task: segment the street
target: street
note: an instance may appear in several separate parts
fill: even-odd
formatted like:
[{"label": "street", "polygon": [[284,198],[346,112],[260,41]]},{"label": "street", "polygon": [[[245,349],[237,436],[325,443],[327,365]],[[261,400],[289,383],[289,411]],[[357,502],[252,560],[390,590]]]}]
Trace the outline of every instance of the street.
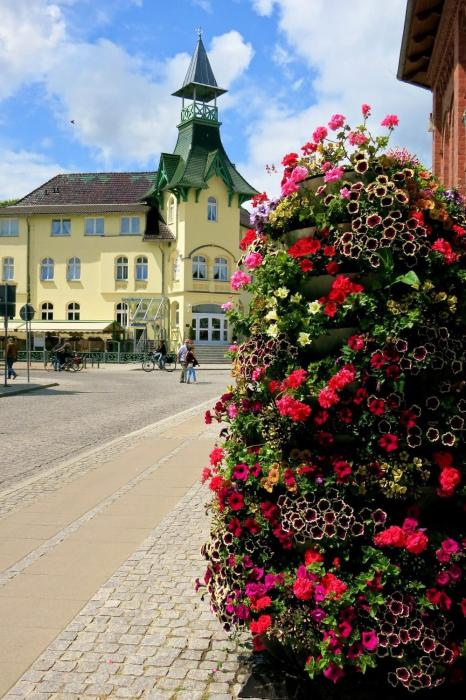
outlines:
[{"label": "street", "polygon": [[[0,457],[0,491],[7,489],[83,452],[198,404],[210,398],[215,399],[231,381],[229,369],[213,370],[199,369],[197,385],[179,384],[179,371],[172,373],[156,371],[148,374],[140,370],[140,365],[106,365],[98,369],[88,369],[76,374],[65,372],[59,373],[35,370],[31,373],[32,381],[37,378],[60,382],[58,387],[2,398],[0,404],[1,420],[0,431],[2,450]],[[21,376],[25,374],[24,366],[20,363],[16,366]]]}]

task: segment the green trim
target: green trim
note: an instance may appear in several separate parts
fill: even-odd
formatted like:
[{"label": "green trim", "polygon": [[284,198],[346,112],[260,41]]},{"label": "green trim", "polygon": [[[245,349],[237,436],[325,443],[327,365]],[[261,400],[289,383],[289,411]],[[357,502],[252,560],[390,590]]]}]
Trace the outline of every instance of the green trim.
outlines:
[{"label": "green trim", "polygon": [[195,203],[198,203],[199,201],[199,197],[202,190],[202,188],[199,188],[195,189]]}]

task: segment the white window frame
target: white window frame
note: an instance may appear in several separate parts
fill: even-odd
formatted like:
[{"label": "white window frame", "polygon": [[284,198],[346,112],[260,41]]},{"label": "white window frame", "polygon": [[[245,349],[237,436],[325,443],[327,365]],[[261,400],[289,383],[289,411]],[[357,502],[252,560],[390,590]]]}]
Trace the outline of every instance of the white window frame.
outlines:
[{"label": "white window frame", "polygon": [[0,237],[15,237],[19,236],[19,220],[16,218],[0,218]]},{"label": "white window frame", "polygon": [[181,265],[181,259],[179,255],[177,254],[173,262],[173,281],[179,281],[180,277]]},{"label": "white window frame", "polygon": [[217,200],[214,196],[209,196],[207,203],[207,218],[208,222],[217,222],[218,218],[218,207]]},{"label": "white window frame", "polygon": [[43,302],[41,305],[40,309],[41,313],[41,320],[44,320],[49,321],[53,320],[54,311],[54,307],[53,303],[49,302]]},{"label": "white window frame", "polygon": [[127,217],[121,217],[120,224],[120,235],[139,235],[141,231],[141,227],[140,225],[141,221],[141,216],[131,216]]},{"label": "white window frame", "polygon": [[167,223],[172,225],[175,221],[175,199],[172,195],[168,201],[167,212]]},{"label": "white window frame", "polygon": [[76,302],[72,302],[68,303],[66,308],[67,314],[67,320],[70,321],[79,321],[80,319],[80,304]]},{"label": "white window frame", "polygon": [[41,260],[40,269],[40,281],[54,281],[54,259],[48,257]]},{"label": "white window frame", "polygon": [[127,256],[118,256],[115,261],[115,281],[128,281],[129,275],[129,264]]},{"label": "white window frame", "polygon": [[[51,235],[59,237],[62,236],[67,236],[71,235],[71,219],[63,218],[65,219],[52,219],[51,224]],[[58,226],[55,225],[58,224]]]},{"label": "white window frame", "polygon": [[105,221],[104,217],[89,217],[85,219],[84,230],[84,235],[94,236],[103,236],[105,233]]},{"label": "white window frame", "polygon": [[[207,259],[203,256],[194,256],[192,259],[192,276],[193,280],[207,280]],[[203,270],[204,276],[201,275],[201,270]]]},{"label": "white window frame", "polygon": [[149,265],[147,256],[137,256],[135,263],[135,281],[147,281],[148,277]]},{"label": "white window frame", "polygon": [[218,281],[225,282],[229,280],[228,269],[228,261],[225,257],[220,257],[214,259],[213,276],[214,280]]},{"label": "white window frame", "polygon": [[7,256],[2,259],[2,280],[6,282],[14,280],[15,270],[14,258],[10,256]]},{"label": "white window frame", "polygon": [[67,281],[80,281],[81,277],[81,261],[79,257],[73,257],[67,260]]},{"label": "white window frame", "polygon": [[115,318],[116,322],[120,324],[123,327],[127,327],[129,319],[129,308],[127,303],[123,302],[119,302],[116,306],[115,311]]}]

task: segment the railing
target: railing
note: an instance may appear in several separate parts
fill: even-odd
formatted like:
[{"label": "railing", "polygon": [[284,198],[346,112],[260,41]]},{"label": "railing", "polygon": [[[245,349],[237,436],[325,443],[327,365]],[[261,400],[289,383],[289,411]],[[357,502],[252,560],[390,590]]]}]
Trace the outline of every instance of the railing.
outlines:
[{"label": "railing", "polygon": [[190,104],[181,110],[181,122],[187,121],[193,118],[198,118],[205,119],[209,121],[218,121],[218,108],[214,106],[210,106],[204,103],[196,103],[198,102]]},{"label": "railing", "polygon": [[[105,352],[101,351],[91,352],[78,352],[77,353],[83,360],[85,366],[91,366],[103,364],[116,364],[137,363],[142,362],[147,352]],[[41,350],[31,351],[31,362],[37,362],[45,365],[50,364],[53,353]],[[27,360],[25,351],[18,351],[18,361],[24,362]],[[0,360],[3,360],[3,351],[0,351]]]}]

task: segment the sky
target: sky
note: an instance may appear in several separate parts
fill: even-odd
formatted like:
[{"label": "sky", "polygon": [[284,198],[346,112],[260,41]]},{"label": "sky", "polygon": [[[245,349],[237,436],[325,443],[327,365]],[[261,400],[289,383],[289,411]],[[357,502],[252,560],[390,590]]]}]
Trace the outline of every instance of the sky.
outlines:
[{"label": "sky", "polygon": [[396,77],[407,0],[249,0],[31,0],[0,0],[0,199],[21,197],[57,173],[157,169],[160,153],[173,151],[182,103],[170,94],[181,86],[197,40],[197,28],[202,27],[203,39],[218,84],[229,91],[218,100],[223,142],[231,160],[254,187],[273,195],[278,191],[277,176],[268,174],[265,165],[279,165],[284,154],[308,142],[315,127],[326,123],[333,113],[343,113],[351,123],[359,123],[361,103],[372,105],[374,131],[384,132],[378,125],[386,113],[397,114],[401,122],[391,142],[417,153],[426,165],[431,166],[431,135],[426,131],[432,96],[428,91],[399,82]]}]

